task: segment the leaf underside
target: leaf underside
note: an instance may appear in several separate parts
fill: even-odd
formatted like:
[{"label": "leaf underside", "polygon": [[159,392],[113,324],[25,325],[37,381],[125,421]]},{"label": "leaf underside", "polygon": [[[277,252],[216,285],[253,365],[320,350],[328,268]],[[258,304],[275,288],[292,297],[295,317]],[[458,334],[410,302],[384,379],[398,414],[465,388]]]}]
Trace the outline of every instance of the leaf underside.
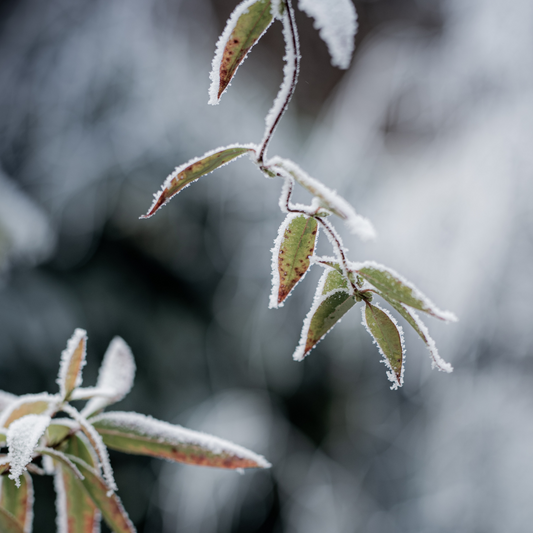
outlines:
[{"label": "leaf underside", "polygon": [[305,274],[309,268],[310,263],[309,258],[314,252],[318,229],[318,223],[314,218],[301,215],[292,219],[285,231],[279,251],[278,260],[278,267],[280,283],[278,293],[278,304],[282,303],[288,296],[294,287],[301,279]]},{"label": "leaf underside", "polygon": [[219,80],[218,99],[221,96],[231,81],[237,69],[244,59],[250,50],[270,25],[273,19],[271,11],[271,0],[259,0],[248,8],[247,11],[240,16],[234,29],[226,43],[222,56],[219,73]]},{"label": "leaf underside", "polygon": [[221,150],[192,163],[182,170],[175,176],[170,181],[162,191],[146,215],[144,215],[140,218],[147,218],[151,216],[172,197],[193,182],[203,176],[210,173],[234,159],[253,149],[247,147],[234,147]]},{"label": "leaf underside", "polygon": [[308,354],[317,344],[353,306],[356,302],[355,297],[344,291],[338,291],[326,297],[316,310],[313,315],[310,322],[305,345],[304,356]]},{"label": "leaf underside", "polygon": [[402,370],[403,352],[400,334],[396,326],[384,311],[373,305],[366,303],[365,317],[368,328],[384,355],[387,359],[397,379],[400,384]]}]

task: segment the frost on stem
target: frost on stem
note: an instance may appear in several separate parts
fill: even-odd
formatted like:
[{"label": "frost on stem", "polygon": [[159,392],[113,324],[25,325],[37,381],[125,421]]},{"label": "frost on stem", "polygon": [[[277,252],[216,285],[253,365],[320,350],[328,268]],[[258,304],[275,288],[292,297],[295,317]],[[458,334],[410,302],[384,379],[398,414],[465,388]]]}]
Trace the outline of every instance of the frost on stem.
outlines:
[{"label": "frost on stem", "polygon": [[351,0],[299,0],[298,7],[309,16],[315,19],[315,28],[319,30],[320,37],[324,40],[327,45],[331,58],[332,65],[343,69],[347,69],[350,63],[354,48],[354,38],[357,31],[357,14],[354,6]]}]

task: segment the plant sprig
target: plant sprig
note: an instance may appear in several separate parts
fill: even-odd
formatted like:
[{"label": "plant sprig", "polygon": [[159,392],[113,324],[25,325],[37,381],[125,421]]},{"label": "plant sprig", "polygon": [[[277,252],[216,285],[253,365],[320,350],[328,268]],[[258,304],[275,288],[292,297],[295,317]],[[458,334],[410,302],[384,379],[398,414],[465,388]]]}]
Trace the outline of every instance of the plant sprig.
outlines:
[{"label": "plant sprig", "polygon": [[[217,44],[211,72],[210,104],[217,104],[248,53],[275,20],[281,21],[285,45],[284,78],[274,103],[265,120],[266,126],[261,144],[236,144],[214,150],[179,167],[168,176],[144,218],[151,217],[175,195],[201,177],[247,153],[266,178],[280,177],[283,181],[279,204],[281,211],[288,214],[281,225],[272,250],[272,288],[270,308],[279,308],[314,263],[326,268],[317,288],[311,309],[304,321],[300,342],[293,355],[295,360],[302,360],[357,302],[363,302],[363,324],[373,338],[388,369],[387,374],[394,390],[403,384],[405,352],[402,329],[391,314],[373,300],[375,294],[391,306],[420,336],[429,349],[434,367],[449,373],[453,368],[441,359],[425,325],[418,316],[417,310],[445,321],[457,321],[453,313],[441,311],[411,283],[391,269],[373,262],[355,263],[349,261],[341,238],[329,218],[332,214],[342,219],[350,231],[365,240],[375,238],[375,232],[369,220],[357,214],[349,203],[322,183],[304,172],[295,162],[277,157],[267,158],[267,150],[276,128],[287,108],[296,88],[300,64],[299,42],[291,0],[244,0],[234,10]],[[347,69],[351,57],[356,26],[355,10],[350,0],[330,0],[329,4],[321,0],[300,0],[299,7],[312,17],[330,51],[334,65]],[[326,235],[336,257],[318,257],[314,255],[320,227]],[[293,204],[291,198],[295,182],[313,195],[311,205]]]}]

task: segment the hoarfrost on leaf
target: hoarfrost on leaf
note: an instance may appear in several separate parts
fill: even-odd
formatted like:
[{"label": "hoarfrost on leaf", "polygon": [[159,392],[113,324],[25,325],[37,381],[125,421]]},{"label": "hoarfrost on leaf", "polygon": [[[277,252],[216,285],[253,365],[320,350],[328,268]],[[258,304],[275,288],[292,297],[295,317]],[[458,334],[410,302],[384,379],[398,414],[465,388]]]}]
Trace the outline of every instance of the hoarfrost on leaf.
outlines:
[{"label": "hoarfrost on leaf", "polygon": [[327,45],[331,58],[332,65],[344,69],[348,69],[354,49],[354,38],[357,31],[357,14],[354,6],[351,0],[299,0],[298,7],[309,16],[315,19],[315,28],[319,31],[319,35]]},{"label": "hoarfrost on leaf", "polygon": [[10,425],[7,436],[8,454],[8,459],[10,463],[10,471],[9,478],[15,481],[17,487],[20,486],[20,477],[26,469],[27,465],[31,462],[33,453],[51,420],[49,416],[45,415],[41,415],[29,414],[15,421]]},{"label": "hoarfrost on leaf", "polygon": [[87,333],[84,329],[77,328],[74,332],[73,336],[68,340],[66,349],[62,352],[61,356],[59,374],[57,380],[60,390],[60,394],[63,399],[67,398],[74,388],[79,387],[82,382],[82,370],[86,363],[86,353]]}]

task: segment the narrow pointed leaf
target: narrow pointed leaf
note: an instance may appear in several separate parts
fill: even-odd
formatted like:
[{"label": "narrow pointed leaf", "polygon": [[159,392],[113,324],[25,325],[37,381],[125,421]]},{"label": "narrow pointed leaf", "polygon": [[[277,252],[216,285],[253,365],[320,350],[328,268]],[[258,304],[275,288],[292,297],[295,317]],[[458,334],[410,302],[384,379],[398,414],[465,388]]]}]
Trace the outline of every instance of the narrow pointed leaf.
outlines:
[{"label": "narrow pointed leaf", "polygon": [[82,369],[86,361],[86,352],[87,334],[85,330],[78,328],[68,342],[66,348],[62,353],[59,374],[57,381],[60,389],[60,394],[63,399],[69,399],[70,395],[75,388],[80,386],[82,382]]},{"label": "narrow pointed leaf", "polygon": [[[356,298],[345,289],[347,282],[339,273],[334,270],[329,270],[324,273],[318,286],[312,306],[304,321],[300,341],[298,346],[293,354],[293,358],[298,361],[302,360],[342,318],[353,306],[356,302]],[[333,289],[325,293],[326,286]]]},{"label": "narrow pointed leaf", "polygon": [[0,531],[3,533],[26,533],[20,525],[14,516],[6,510],[0,507]]},{"label": "narrow pointed leaf", "polygon": [[136,367],[133,355],[129,347],[123,339],[117,336],[111,342],[104,356],[99,372],[96,389],[99,389],[103,394],[97,395],[89,401],[82,411],[82,416],[87,417],[103,409],[107,406],[119,401],[127,395],[133,385],[136,369]]},{"label": "narrow pointed leaf", "polygon": [[454,370],[452,366],[441,358],[438,352],[435,342],[429,334],[429,332],[426,326],[422,321],[414,310],[408,308],[403,304],[387,297],[381,293],[377,293],[386,301],[402,316],[421,338],[426,345],[430,353],[432,360],[432,366],[443,372],[451,373]]},{"label": "narrow pointed leaf", "polygon": [[110,493],[106,484],[98,472],[82,460],[74,456],[69,456],[69,459],[74,462],[85,478],[82,481],[83,486],[101,513],[108,526],[116,533],[135,533],[135,529],[125,510],[119,497],[113,492]]},{"label": "narrow pointed leaf", "polygon": [[110,412],[99,415],[91,420],[95,428],[101,435],[105,443],[109,448],[128,453],[152,456],[183,463],[231,469],[256,467],[267,468],[271,465],[261,456],[228,441],[202,433],[164,422],[136,413]]},{"label": "narrow pointed leaf", "polygon": [[363,315],[363,323],[373,338],[384,358],[384,362],[390,370],[387,375],[393,384],[392,388],[395,389],[403,384],[403,363],[404,351],[403,334],[401,326],[398,326],[391,315],[376,304],[366,303]]},{"label": "narrow pointed leaf", "polygon": [[309,257],[314,253],[318,234],[318,223],[314,218],[299,214],[290,213],[280,228],[272,253],[273,285],[270,304],[270,308],[280,307],[293,289],[308,271],[310,263]]},{"label": "narrow pointed leaf", "polygon": [[21,477],[20,487],[16,487],[15,482],[10,479],[6,476],[2,476],[1,481],[2,486],[0,500],[0,506],[12,515],[25,533],[30,533],[32,529],[34,493],[32,480],[30,475],[26,472]]},{"label": "narrow pointed leaf", "polygon": [[217,44],[217,48],[212,66],[209,104],[217,104],[221,96],[230,83],[238,68],[252,48],[272,23],[273,17],[271,11],[271,0],[245,0],[238,5],[228,20],[226,27]]},{"label": "narrow pointed leaf", "polygon": [[21,396],[7,407],[0,415],[0,427],[7,428],[11,425],[11,423],[29,414],[40,414],[45,413],[51,415],[54,413],[60,400],[57,396],[55,396],[44,393],[42,394]]},{"label": "narrow pointed leaf", "polygon": [[353,264],[354,268],[359,275],[366,280],[387,297],[424,312],[442,320],[449,321],[458,321],[454,314],[448,311],[441,311],[420,291],[415,286],[393,270],[389,268],[372,261],[368,261],[363,263]]},{"label": "narrow pointed leaf", "polygon": [[164,205],[175,195],[192,183],[201,177],[210,173],[237,158],[249,152],[253,152],[255,147],[252,145],[233,145],[225,148],[209,152],[200,158],[194,159],[175,169],[175,171],[168,176],[163,184],[161,191],[155,195],[154,201],[146,215],[141,216],[141,218],[148,218],[155,214],[158,209]]},{"label": "narrow pointed leaf", "polygon": [[7,433],[8,459],[10,463],[10,471],[9,478],[15,481],[17,488],[20,484],[20,477],[26,469],[27,464],[31,462],[33,453],[41,437],[44,433],[50,421],[50,417],[46,415],[38,415],[30,414],[12,423]]},{"label": "narrow pointed leaf", "polygon": [[74,475],[71,469],[58,463],[54,477],[54,483],[56,491],[56,504],[58,531],[68,533],[95,533],[95,531],[100,531],[100,513],[96,506],[78,477]]}]

